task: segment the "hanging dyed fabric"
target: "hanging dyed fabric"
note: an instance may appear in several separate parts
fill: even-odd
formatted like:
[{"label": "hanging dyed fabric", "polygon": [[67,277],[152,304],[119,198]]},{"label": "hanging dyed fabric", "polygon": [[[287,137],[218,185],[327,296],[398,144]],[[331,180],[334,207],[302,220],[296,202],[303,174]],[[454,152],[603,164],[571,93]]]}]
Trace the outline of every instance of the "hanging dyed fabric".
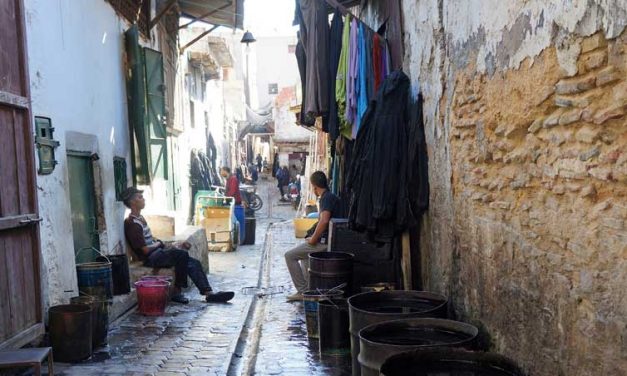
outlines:
[{"label": "hanging dyed fabric", "polygon": [[360,128],[362,119],[368,106],[367,69],[367,57],[369,54],[367,48],[366,40],[367,40],[366,28],[360,21],[359,25],[358,38],[358,53],[357,57],[358,63],[358,71],[356,81],[357,112],[353,128],[353,138],[356,138]]},{"label": "hanging dyed fabric", "polygon": [[300,39],[300,33],[298,33],[299,39],[295,50],[295,54],[297,61],[299,72],[301,79],[301,91],[302,95],[301,109],[298,120],[300,124],[308,126],[313,126],[315,123],[315,117],[307,114],[306,111],[304,111],[307,94],[306,85],[306,66],[307,66],[305,49]]},{"label": "hanging dyed fabric", "polygon": [[378,34],[374,34],[373,39],[373,55],[374,77],[374,87],[375,93],[380,86],[383,79],[382,75],[383,71],[383,64],[380,38]]},{"label": "hanging dyed fabric", "polygon": [[373,57],[372,53],[373,49],[373,37],[374,33],[369,27],[364,27],[365,48],[364,52],[365,58],[365,77],[367,93],[366,98],[366,104],[372,98],[374,97],[374,80]]},{"label": "hanging dyed fabric", "polygon": [[376,96],[370,103],[357,138],[353,152],[353,159],[346,187],[351,191],[349,218],[349,226],[359,231],[368,231],[377,241],[387,241],[416,221],[411,209],[408,195],[409,163],[413,162],[408,153],[407,105],[409,90],[409,79],[402,71],[395,71],[384,80]]},{"label": "hanging dyed fabric", "polygon": [[328,56],[329,30],[328,17],[325,2],[318,0],[300,0],[300,9],[302,18],[300,24],[301,40],[304,47],[307,59],[306,70],[306,87],[304,95],[305,101],[303,110],[308,114],[321,115],[329,110],[328,96],[329,90],[329,60]]},{"label": "hanging dyed fabric", "polygon": [[[348,73],[346,83],[346,112],[345,117],[348,123],[352,125],[355,121],[357,108],[356,92],[355,87],[357,79],[358,69],[358,47],[357,43],[358,31],[358,26],[357,22],[354,18],[351,22],[350,30],[349,51],[349,58]],[[352,137],[352,130],[351,132],[351,139]]]},{"label": "hanging dyed fabric", "polygon": [[[339,68],[339,62],[341,54],[343,50],[342,46],[343,30],[344,25],[341,13],[336,8],[331,24],[331,28],[329,36],[329,75],[330,79],[329,90],[329,113],[326,126],[326,128],[323,123],[323,128],[329,129],[328,130],[331,141],[334,141],[339,135],[340,122],[338,114],[338,106],[336,98],[336,88],[337,76]],[[343,86],[345,82],[341,81],[341,86]]]},{"label": "hanging dyed fabric", "polygon": [[347,15],[343,26],[342,37],[342,47],[340,55],[335,85],[336,89],[335,95],[337,102],[339,117],[339,130],[340,134],[347,138],[351,138],[351,126],[346,120],[347,85],[347,81],[349,61],[349,46],[350,34],[351,16]]}]

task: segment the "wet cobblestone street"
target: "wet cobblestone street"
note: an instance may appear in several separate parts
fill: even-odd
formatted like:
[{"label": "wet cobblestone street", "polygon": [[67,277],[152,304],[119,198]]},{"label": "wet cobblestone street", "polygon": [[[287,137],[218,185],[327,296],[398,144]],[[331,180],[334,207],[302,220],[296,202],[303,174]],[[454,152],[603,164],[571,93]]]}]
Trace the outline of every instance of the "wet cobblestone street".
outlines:
[{"label": "wet cobblestone street", "polygon": [[[257,215],[256,245],[240,246],[237,251],[229,253],[210,253],[210,281],[215,290],[234,290],[237,294],[229,304],[206,304],[194,287],[187,292],[191,303],[187,305],[170,303],[163,317],[147,317],[133,311],[111,325],[108,348],[100,349],[89,360],[76,364],[55,363],[55,375],[237,375],[241,374],[268,375],[350,375],[350,360],[346,358],[319,358],[317,341],[307,339],[302,303],[287,303],[284,297],[294,290],[284,261],[284,253],[302,240],[295,239],[291,220],[295,212],[289,205],[279,204],[272,185],[263,183],[260,187],[265,206]],[[261,297],[242,293],[243,287],[285,287],[285,292]]]},{"label": "wet cobblestone street", "polygon": [[[307,337],[304,308],[302,303],[287,302],[284,295],[269,297],[266,302],[257,354],[257,359],[254,370],[254,375],[284,375],[288,376],[323,375],[350,375],[350,357],[320,357],[318,349],[318,341]],[[283,285],[292,288],[290,277],[285,264],[284,253],[303,240],[294,239],[293,227],[291,221],[272,225],[270,233],[273,247],[268,251],[269,260],[267,273],[269,285]]]}]

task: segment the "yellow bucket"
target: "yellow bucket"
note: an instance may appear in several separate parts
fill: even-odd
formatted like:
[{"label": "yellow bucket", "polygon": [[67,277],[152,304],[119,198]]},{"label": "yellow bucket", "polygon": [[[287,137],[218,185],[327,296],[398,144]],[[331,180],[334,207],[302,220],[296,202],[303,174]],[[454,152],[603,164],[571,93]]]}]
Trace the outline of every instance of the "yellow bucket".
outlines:
[{"label": "yellow bucket", "polygon": [[295,237],[298,238],[305,238],[307,232],[313,225],[317,223],[318,219],[316,218],[295,218],[294,221],[294,225]]}]

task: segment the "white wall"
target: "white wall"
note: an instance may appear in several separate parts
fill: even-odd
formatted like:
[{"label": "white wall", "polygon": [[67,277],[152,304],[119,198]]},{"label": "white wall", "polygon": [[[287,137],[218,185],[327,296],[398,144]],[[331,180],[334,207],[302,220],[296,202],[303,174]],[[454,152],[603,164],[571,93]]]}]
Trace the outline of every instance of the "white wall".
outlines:
[{"label": "white wall", "polygon": [[130,160],[125,81],[123,67],[123,33],[127,26],[115,13],[109,4],[104,1],[44,0],[25,0],[27,36],[33,115],[50,117],[55,128],[54,138],[60,142],[60,147],[56,149],[56,158],[59,163],[52,174],[37,176],[40,215],[44,219],[41,226],[43,290],[45,304],[53,305],[64,301],[77,294],[66,152],[68,143],[65,132],[77,132],[90,135],[97,140],[91,146],[85,143],[84,148],[91,148],[99,154],[106,230],[100,234],[102,251],[109,252],[123,240],[123,219],[125,210],[123,204],[115,201],[113,162],[115,156],[126,158],[130,170]]},{"label": "white wall", "polygon": [[261,37],[254,43],[256,59],[256,82],[259,104],[261,106],[268,104],[274,99],[275,95],[268,95],[268,84],[277,82],[280,93],[281,88],[300,86],[300,78],[295,54],[288,51],[288,46],[297,44],[297,40],[295,36],[288,37]]}]

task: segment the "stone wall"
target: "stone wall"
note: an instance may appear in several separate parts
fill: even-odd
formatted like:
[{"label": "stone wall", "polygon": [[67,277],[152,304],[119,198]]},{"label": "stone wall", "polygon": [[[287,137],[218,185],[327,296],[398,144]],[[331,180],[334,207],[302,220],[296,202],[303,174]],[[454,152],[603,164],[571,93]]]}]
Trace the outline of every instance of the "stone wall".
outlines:
[{"label": "stone wall", "polygon": [[512,357],[533,375],[624,375],[627,368],[627,185],[627,37],[627,6],[597,1],[557,1],[550,8],[542,1],[511,1],[506,4],[489,1],[469,1],[465,11],[445,1],[406,1],[402,1],[405,33],[405,71],[411,75],[414,92],[421,91],[425,98],[425,122],[430,166],[431,206],[422,230],[422,260],[425,288],[451,295],[457,316],[482,326],[490,337],[492,349]]}]

